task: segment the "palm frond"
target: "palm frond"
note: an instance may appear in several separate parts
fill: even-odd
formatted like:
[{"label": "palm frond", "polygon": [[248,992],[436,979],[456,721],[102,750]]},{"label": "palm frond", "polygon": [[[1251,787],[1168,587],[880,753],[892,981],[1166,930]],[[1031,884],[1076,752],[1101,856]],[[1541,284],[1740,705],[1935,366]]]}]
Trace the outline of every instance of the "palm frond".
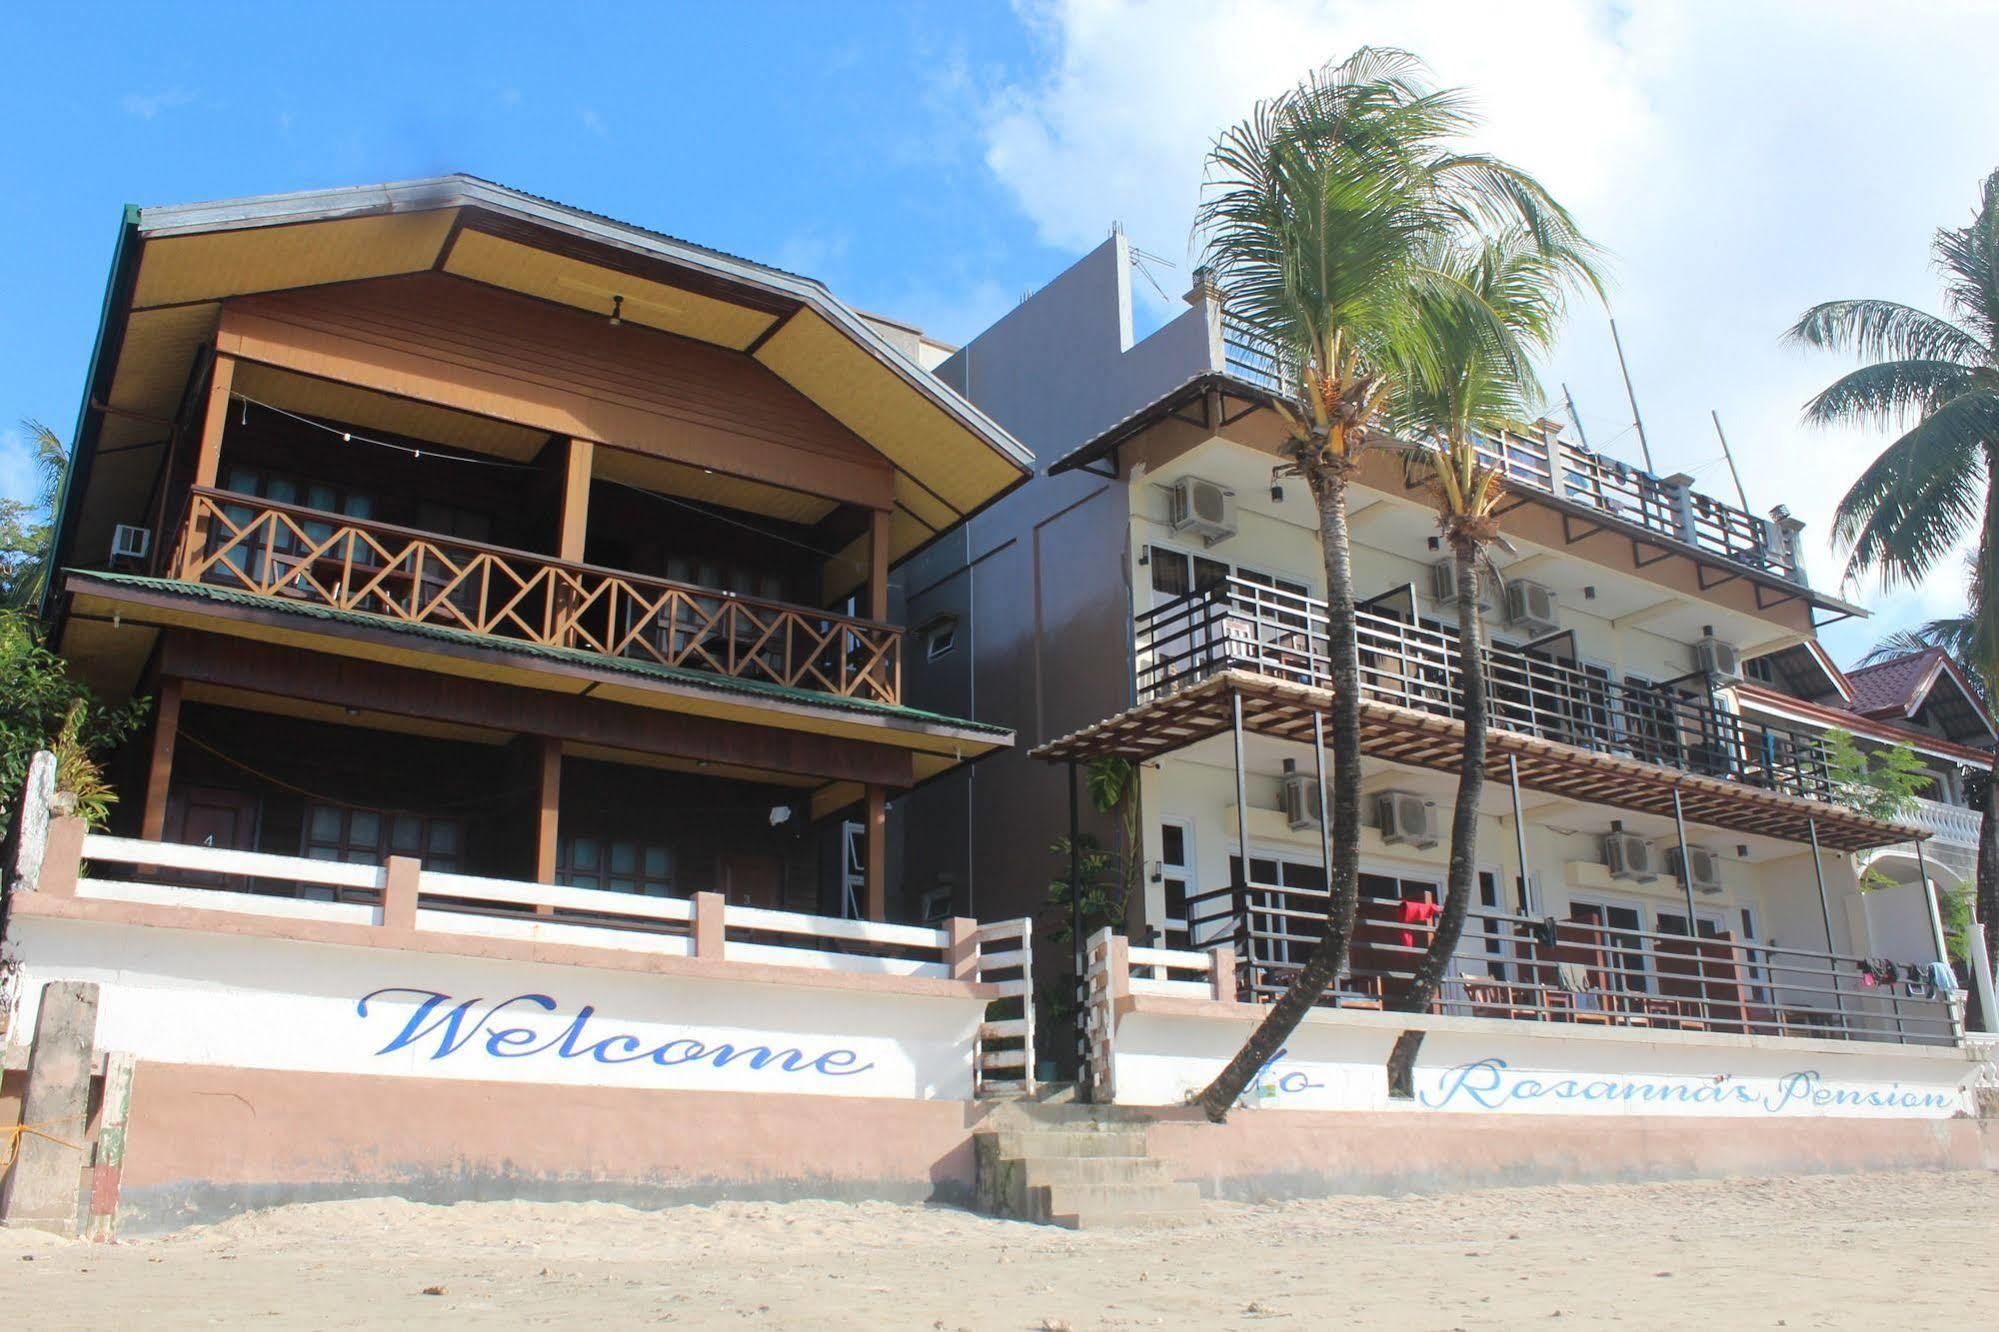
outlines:
[{"label": "palm frond", "polygon": [[1888,447],[1859,477],[1835,510],[1834,536],[1851,550],[1846,576],[1851,580],[1878,570],[1885,583],[1919,580],[1980,522],[1988,447],[1999,440],[1999,399],[1973,391],[1942,404]]},{"label": "palm frond", "polygon": [[1903,359],[1863,366],[1841,377],[1805,404],[1804,417],[1807,422],[1818,425],[1855,424],[1901,425],[1978,385],[1978,372],[1950,361]]},{"label": "palm frond", "polygon": [[1891,300],[1849,299],[1822,303],[1808,310],[1784,336],[1787,341],[1812,348],[1848,352],[1868,361],[1948,362],[1961,367],[1988,364],[1992,358],[1991,349],[1974,334],[1927,312]]}]

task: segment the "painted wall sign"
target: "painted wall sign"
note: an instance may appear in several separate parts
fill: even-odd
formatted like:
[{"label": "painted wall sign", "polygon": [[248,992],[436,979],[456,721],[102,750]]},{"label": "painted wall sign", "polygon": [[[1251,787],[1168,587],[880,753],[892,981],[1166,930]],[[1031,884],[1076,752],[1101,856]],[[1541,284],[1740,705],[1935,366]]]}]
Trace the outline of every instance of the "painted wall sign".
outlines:
[{"label": "painted wall sign", "polygon": [[795,1045],[709,1041],[682,1034],[655,1043],[655,1037],[612,1028],[600,1020],[594,1005],[584,1004],[565,1022],[558,1015],[566,1010],[550,995],[528,993],[493,1002],[478,997],[459,1000],[444,992],[406,987],[384,987],[361,997],[354,1010],[364,1020],[387,1009],[401,1027],[375,1052],[379,1057],[414,1047],[433,1063],[460,1055],[497,1060],[535,1059],[589,1060],[606,1066],[648,1062],[662,1068],[726,1069],[739,1064],[753,1072],[824,1077],[856,1077],[875,1068],[853,1049],[830,1047],[811,1054]]},{"label": "painted wall sign", "polygon": [[846,984],[818,987],[541,964],[34,917],[15,920],[9,941],[22,963],[17,1030],[31,1030],[41,983],[54,979],[90,980],[100,984],[99,1045],[158,1062],[356,1074],[620,1087],[966,1100],[972,1096],[972,1048],[985,1003],[970,996],[909,994]]},{"label": "painted wall sign", "polygon": [[[1749,1117],[1866,1117],[1945,1118],[1969,1111],[1973,1063],[1959,1050],[1846,1043],[1716,1040],[1608,1039],[1544,1024],[1458,1026],[1429,1031],[1414,1073],[1413,1100],[1389,1097],[1385,1064],[1401,1026],[1365,1016],[1308,1020],[1252,1081],[1241,1102],[1245,1107],[1275,1110],[1406,1110],[1412,1113]],[[1235,1052],[1245,1032],[1238,1022],[1139,1011],[1124,1016],[1113,1039],[1114,1083],[1120,1103],[1176,1106],[1205,1085]]]}]

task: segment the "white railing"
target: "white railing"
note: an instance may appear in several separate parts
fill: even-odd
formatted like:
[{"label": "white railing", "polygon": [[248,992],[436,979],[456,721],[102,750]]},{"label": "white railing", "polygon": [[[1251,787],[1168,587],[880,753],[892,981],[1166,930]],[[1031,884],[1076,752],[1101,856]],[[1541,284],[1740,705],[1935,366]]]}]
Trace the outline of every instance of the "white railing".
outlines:
[{"label": "white railing", "polygon": [[1937,841],[1954,846],[1975,849],[1979,844],[1982,821],[1981,811],[1925,798],[1917,798],[1905,821],[1921,828]]},{"label": "white railing", "polygon": [[1032,984],[1032,920],[1022,918],[981,925],[977,931],[977,966],[975,980],[1000,990],[980,1027],[974,1054],[977,1095],[983,1096],[1018,1095],[1032,1098],[1035,1088],[1035,1005]]},{"label": "white railing", "polygon": [[1131,969],[1130,986],[1132,992],[1200,998],[1212,998],[1215,969],[1213,953],[1205,951],[1179,950],[1132,946],[1125,951]]},{"label": "white railing", "polygon": [[[506,939],[871,975],[997,981],[1011,1001],[1029,1000],[1009,1035],[1031,1037],[1030,953],[1026,921],[950,929],[861,921],[732,905],[709,893],[687,900],[423,870],[414,861],[402,862],[413,879],[408,923],[422,933]],[[76,880],[76,896],[87,899],[363,926],[383,926],[394,909],[393,868],[90,834],[82,837],[81,857],[89,872]],[[116,878],[105,871],[114,865],[128,870]],[[959,955],[965,946],[976,954],[969,963]],[[986,940],[1005,945],[987,954]]]}]

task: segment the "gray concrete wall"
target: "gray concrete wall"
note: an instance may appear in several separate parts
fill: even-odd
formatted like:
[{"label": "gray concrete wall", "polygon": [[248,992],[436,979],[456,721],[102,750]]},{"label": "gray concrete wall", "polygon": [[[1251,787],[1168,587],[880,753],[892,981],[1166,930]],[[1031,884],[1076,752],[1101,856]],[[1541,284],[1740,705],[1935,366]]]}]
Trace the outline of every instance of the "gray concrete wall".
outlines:
[{"label": "gray concrete wall", "polygon": [[[1189,380],[1220,366],[1219,310],[1203,298],[1140,342],[1133,335],[1128,246],[1115,234],[946,360],[936,372],[1036,453],[1038,474],[1021,488],[899,569],[909,624],[920,627],[946,614],[958,619],[958,647],[934,661],[927,660],[923,634],[912,635],[905,666],[911,704],[1015,728],[1017,746],[896,802],[905,840],[904,890],[912,901],[927,889],[949,884],[957,912],[986,919],[1037,914],[1058,864],[1048,845],[1068,827],[1065,772],[1025,757],[1034,746],[1119,712],[1130,703],[1127,486],[1085,472],[1049,477],[1047,465]],[[1060,950],[1044,937],[1036,943],[1044,983]],[[1108,841],[1111,828],[1092,819],[1093,831]]]}]

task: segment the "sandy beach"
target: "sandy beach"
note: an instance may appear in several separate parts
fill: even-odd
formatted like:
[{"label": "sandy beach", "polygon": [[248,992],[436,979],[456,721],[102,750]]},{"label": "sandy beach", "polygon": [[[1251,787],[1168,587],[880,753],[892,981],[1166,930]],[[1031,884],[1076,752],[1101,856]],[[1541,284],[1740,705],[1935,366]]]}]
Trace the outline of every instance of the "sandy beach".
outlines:
[{"label": "sandy beach", "polygon": [[439,1208],[379,1199],[283,1208],[162,1237],[95,1245],[0,1231],[0,1321],[21,1328],[213,1325],[356,1327],[396,1324],[732,1326],[983,1329],[1300,1326],[1435,1329],[1619,1323],[1638,1328],[1952,1326],[1999,1297],[1999,1174],[1937,1173],[1499,1190],[1436,1197],[1340,1198],[1267,1206],[1208,1204],[1198,1224],[1167,1230],[1072,1234],[935,1208],[836,1203],[734,1204],[643,1212],[611,1205],[481,1203]]}]

